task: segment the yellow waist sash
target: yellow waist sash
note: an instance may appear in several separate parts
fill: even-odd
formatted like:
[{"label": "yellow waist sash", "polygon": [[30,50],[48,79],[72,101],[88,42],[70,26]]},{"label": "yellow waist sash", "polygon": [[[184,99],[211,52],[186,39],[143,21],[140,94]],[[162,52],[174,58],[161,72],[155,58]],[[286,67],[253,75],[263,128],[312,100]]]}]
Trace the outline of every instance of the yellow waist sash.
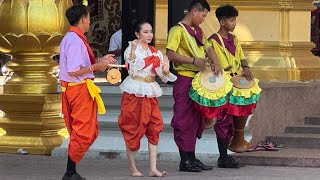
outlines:
[{"label": "yellow waist sash", "polygon": [[[101,91],[99,87],[95,85],[91,79],[87,79],[80,82],[72,82],[68,83],[68,86],[73,86],[86,83],[88,89],[91,96],[93,100],[96,100],[98,108],[98,112],[99,114],[103,114],[106,113],[106,110],[102,99],[100,95],[99,94]],[[66,87],[62,87],[62,92],[64,92],[66,91]]]}]

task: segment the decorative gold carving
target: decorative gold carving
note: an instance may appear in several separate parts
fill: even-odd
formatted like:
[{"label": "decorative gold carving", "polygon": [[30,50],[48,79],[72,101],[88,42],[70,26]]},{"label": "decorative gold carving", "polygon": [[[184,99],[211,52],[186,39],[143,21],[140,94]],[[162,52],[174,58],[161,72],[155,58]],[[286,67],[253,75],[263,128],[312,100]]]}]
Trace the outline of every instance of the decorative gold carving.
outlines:
[{"label": "decorative gold carving", "polygon": [[252,66],[252,70],[257,78],[264,80],[281,80],[285,81],[292,80],[312,80],[320,78],[319,63],[319,58],[313,55],[310,51],[314,45],[310,42],[291,42],[287,43],[281,42],[243,42],[242,45],[250,66]]},{"label": "decorative gold carving", "polygon": [[65,128],[61,129],[59,132],[58,130],[58,134],[66,138],[69,138],[69,134],[67,128]]},{"label": "decorative gold carving", "polygon": [[1,128],[0,129],[0,136],[3,136],[6,132]]},{"label": "decorative gold carving", "polygon": [[[311,10],[315,9],[315,7],[312,3],[312,0],[257,0],[207,0],[210,5],[212,8],[216,8],[218,6],[225,4],[231,4],[235,6],[239,9],[246,10],[270,10],[274,11],[283,10],[296,10],[300,11]],[[155,6],[158,8],[167,8],[168,6],[168,0],[156,0],[157,5]]]},{"label": "decorative gold carving", "polygon": [[156,0],[156,9],[167,9],[168,7],[168,0]]},{"label": "decorative gold carving", "polygon": [[14,72],[12,77],[4,86],[4,93],[55,93],[57,88],[56,83],[56,79],[49,73],[58,65],[52,59],[53,54],[58,53],[59,44],[63,35],[68,30],[68,24],[64,14],[67,7],[68,7],[73,3],[68,0],[60,0],[56,1],[48,0],[43,1],[29,0],[4,0],[0,7],[0,22],[8,22],[0,27],[0,50],[4,52],[10,53],[14,56],[13,60],[7,63],[7,67]]},{"label": "decorative gold carving", "polygon": [[281,41],[285,42],[289,42],[290,40],[290,14],[289,16],[290,11],[281,10],[280,13],[280,31]]},{"label": "decorative gold carving", "polygon": [[0,50],[13,55],[13,60],[8,62],[6,65],[10,70],[14,72],[12,77],[4,85],[4,90],[0,97],[0,109],[5,113],[4,117],[0,118],[0,127],[4,129],[6,134],[0,137],[0,152],[16,152],[18,148],[22,148],[33,154],[50,154],[52,149],[62,143],[64,137],[58,134],[58,131],[65,127],[63,119],[60,117],[61,105],[61,101],[60,96],[57,92],[57,81],[52,75],[53,70],[58,64],[52,60],[52,56],[58,52],[60,42],[69,25],[65,17],[65,10],[72,4],[71,0],[4,0],[0,5],[0,22],[5,22],[0,27]]},{"label": "decorative gold carving", "polygon": [[60,145],[65,138],[58,134],[59,130],[65,127],[63,119],[60,117],[61,103],[60,97],[55,94],[4,94],[0,96],[0,109],[5,112],[5,116],[0,119],[0,125],[6,132],[5,136],[0,137],[0,152],[16,152],[19,147],[33,154],[50,154],[53,148]]}]

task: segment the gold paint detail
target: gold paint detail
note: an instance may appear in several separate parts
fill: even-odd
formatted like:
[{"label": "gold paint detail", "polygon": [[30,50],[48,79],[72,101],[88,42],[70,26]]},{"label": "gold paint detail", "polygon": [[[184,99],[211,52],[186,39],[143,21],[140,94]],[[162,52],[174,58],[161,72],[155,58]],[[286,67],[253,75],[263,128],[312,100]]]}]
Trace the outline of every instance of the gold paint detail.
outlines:
[{"label": "gold paint detail", "polygon": [[0,137],[4,135],[5,133],[6,135],[6,131],[4,131],[1,127],[0,129]]},{"label": "gold paint detail", "polygon": [[11,54],[14,58],[5,65],[13,74],[11,78],[3,85],[3,94],[0,94],[0,110],[4,112],[4,116],[0,118],[0,126],[2,129],[0,132],[0,152],[16,153],[18,149],[22,148],[32,154],[51,154],[51,150],[56,147],[61,145],[67,134],[62,129],[66,127],[63,119],[60,115],[61,109],[61,95],[57,93],[57,80],[52,74],[53,70],[57,68],[58,64],[51,57],[59,52],[59,45],[63,36],[68,30],[69,24],[65,16],[66,9],[72,5],[72,0],[3,0],[0,4],[0,22],[6,22],[6,26],[0,26],[0,51]]},{"label": "gold paint detail", "polygon": [[[255,76],[261,80],[279,80],[283,81],[300,80],[315,80],[320,79],[320,58],[313,55],[310,51],[314,46],[310,41],[310,11],[316,8],[310,0],[218,0],[207,0],[212,8],[208,14],[205,22],[201,26],[207,38],[214,32],[218,31],[219,25],[216,19],[214,12],[217,7],[223,4],[231,4],[240,10],[240,15],[237,20],[237,27],[234,33],[240,40],[247,59],[252,70]],[[157,30],[155,36],[155,43],[157,48],[165,53],[166,45],[167,31],[161,29],[167,23],[167,7],[168,0],[157,0],[156,9],[156,28]],[[158,9],[161,5],[162,9]]]},{"label": "gold paint detail", "polygon": [[[35,149],[39,148],[40,150],[53,148],[59,146],[63,141],[64,138],[57,133],[66,126],[60,115],[61,105],[61,94],[30,94],[27,96],[23,94],[2,94],[0,97],[0,109],[4,112],[4,116],[0,120],[0,127],[6,131],[6,134],[0,137],[0,152],[7,152],[2,149],[8,149],[9,146],[15,150],[15,153],[18,148],[26,149],[30,148]],[[12,141],[13,138],[16,141]]]},{"label": "gold paint detail", "polygon": [[[268,10],[277,11],[282,9],[283,10],[299,10],[297,11],[313,10],[317,8],[313,5],[313,0],[258,0],[260,1],[252,0],[207,0],[211,7],[215,8],[221,5],[227,4],[231,4],[237,7],[238,9],[243,10]],[[168,8],[168,0],[156,0],[156,7],[159,8]]]},{"label": "gold paint detail", "polygon": [[59,132],[58,130],[58,134],[64,137],[65,138],[69,138],[70,137],[68,132],[67,128],[65,128],[61,129]]},{"label": "gold paint detail", "polygon": [[[314,56],[310,51],[314,46],[314,44],[310,42],[278,42],[256,41],[249,42],[242,42],[242,47],[245,53],[246,58],[256,78],[257,78],[263,81],[276,80],[286,81],[297,80],[313,80],[320,79],[320,61],[319,57]],[[166,40],[162,39],[163,40],[158,40],[157,48],[165,52]]]}]

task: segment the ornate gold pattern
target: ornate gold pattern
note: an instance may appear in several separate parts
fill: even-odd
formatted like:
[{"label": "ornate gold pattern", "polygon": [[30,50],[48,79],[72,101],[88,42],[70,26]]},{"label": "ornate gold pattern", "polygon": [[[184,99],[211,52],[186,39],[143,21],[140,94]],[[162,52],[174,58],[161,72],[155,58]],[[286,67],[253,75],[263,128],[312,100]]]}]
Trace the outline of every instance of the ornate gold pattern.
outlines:
[{"label": "ornate gold pattern", "polygon": [[4,0],[0,5],[0,22],[6,22],[5,25],[0,26],[0,50],[13,55],[13,60],[8,62],[6,65],[14,73],[11,79],[7,81],[4,87],[4,94],[0,95],[0,109],[5,113],[4,117],[0,118],[0,127],[6,131],[6,134],[0,137],[0,152],[15,152],[20,148],[24,149],[33,154],[50,154],[52,149],[62,143],[64,137],[58,134],[58,131],[65,127],[63,119],[60,117],[61,105],[61,101],[60,96],[57,92],[57,81],[52,75],[53,70],[58,64],[52,60],[52,56],[59,52],[59,45],[64,33],[66,33],[69,26],[64,14],[66,9],[72,4],[72,0],[54,0]]},{"label": "ornate gold pattern", "polygon": [[98,57],[107,54],[109,47],[109,39],[115,32],[121,28],[121,14],[122,0],[98,0],[96,1],[90,1],[88,6],[91,7],[90,13],[91,15],[91,27],[88,33],[88,42],[94,53]]},{"label": "ornate gold pattern", "polygon": [[[277,11],[282,9],[283,10],[302,10],[302,11],[315,9],[315,6],[310,1],[306,0],[258,0],[260,1],[254,0],[207,0],[211,7],[215,8],[216,7],[225,4],[231,4],[242,10],[270,10]],[[157,8],[167,8],[168,6],[168,0],[156,0],[157,6]]]},{"label": "ornate gold pattern", "polygon": [[59,0],[55,1],[49,0],[40,1],[32,0],[4,0],[0,7],[0,22],[8,22],[5,26],[1,26],[0,31],[0,50],[7,53],[11,53],[14,57],[14,59],[6,64],[7,67],[14,72],[13,76],[4,86],[4,93],[55,93],[57,88],[56,84],[56,80],[50,73],[58,65],[50,58],[55,54],[59,52],[59,44],[65,32],[66,32],[69,26],[64,14],[67,7],[69,7],[72,3],[68,0]]}]

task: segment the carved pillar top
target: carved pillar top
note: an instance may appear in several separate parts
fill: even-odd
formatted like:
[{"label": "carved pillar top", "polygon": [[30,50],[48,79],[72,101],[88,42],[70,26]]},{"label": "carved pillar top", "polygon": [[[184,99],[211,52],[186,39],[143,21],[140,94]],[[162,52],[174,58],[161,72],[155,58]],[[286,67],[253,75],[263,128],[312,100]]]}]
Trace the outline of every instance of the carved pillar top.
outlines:
[{"label": "carved pillar top", "polygon": [[53,93],[57,91],[56,80],[51,74],[53,68],[57,66],[57,63],[53,61],[51,57],[59,52],[60,41],[69,28],[69,24],[65,16],[65,12],[68,7],[72,5],[72,0],[41,0],[4,0],[0,5],[0,22],[4,22],[0,27],[0,51],[12,54],[13,56],[13,60],[8,62],[6,65],[10,71],[14,72],[12,77],[4,86],[4,93]]}]

